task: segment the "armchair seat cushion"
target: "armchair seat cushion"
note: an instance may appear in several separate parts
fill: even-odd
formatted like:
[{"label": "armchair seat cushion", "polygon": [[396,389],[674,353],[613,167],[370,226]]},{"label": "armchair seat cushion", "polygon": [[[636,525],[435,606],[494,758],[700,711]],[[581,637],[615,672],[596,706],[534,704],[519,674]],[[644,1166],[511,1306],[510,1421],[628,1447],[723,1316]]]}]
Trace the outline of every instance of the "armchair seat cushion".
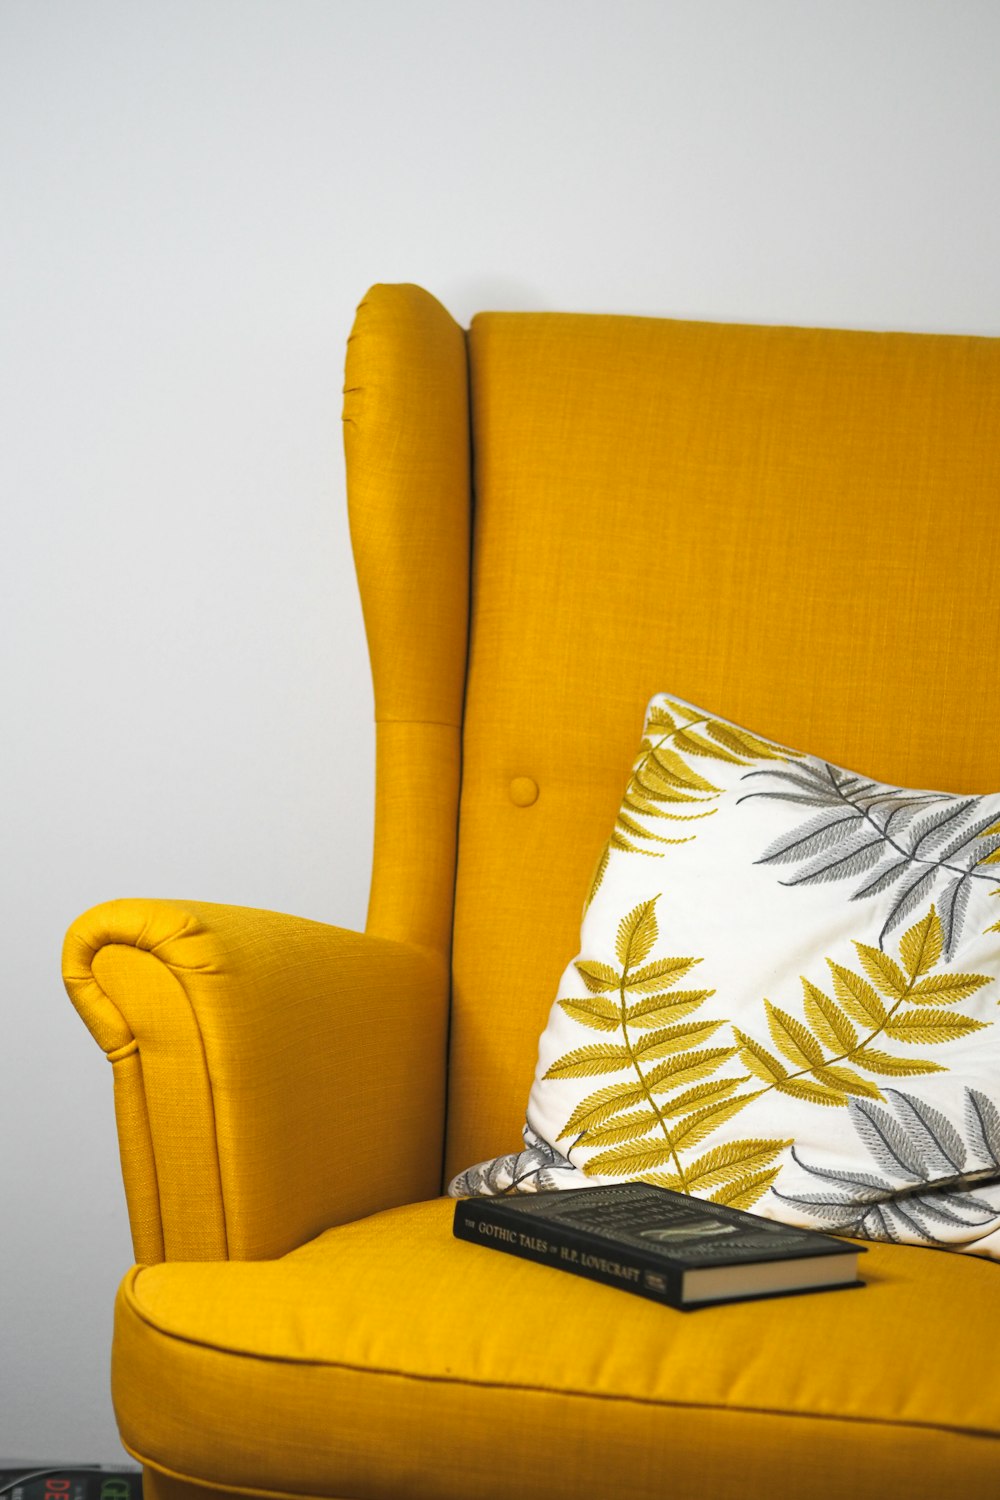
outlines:
[{"label": "armchair seat cushion", "polygon": [[969,1500],[995,1500],[1000,1469],[1000,1389],[994,1376],[1000,1314],[996,1266],[923,1248],[873,1245],[864,1260],[865,1289],[737,1304],[685,1314],[452,1238],[453,1200],[436,1200],[386,1212],[327,1232],[279,1260],[236,1263],[170,1263],[132,1269],[119,1292],[113,1378],[117,1413],[126,1443],[141,1460],[192,1481],[284,1494],[349,1497],[355,1500],[465,1500],[516,1495],[527,1500],[565,1500],[628,1493],[632,1500],[736,1500],[905,1494],[912,1500],[954,1492]]}]

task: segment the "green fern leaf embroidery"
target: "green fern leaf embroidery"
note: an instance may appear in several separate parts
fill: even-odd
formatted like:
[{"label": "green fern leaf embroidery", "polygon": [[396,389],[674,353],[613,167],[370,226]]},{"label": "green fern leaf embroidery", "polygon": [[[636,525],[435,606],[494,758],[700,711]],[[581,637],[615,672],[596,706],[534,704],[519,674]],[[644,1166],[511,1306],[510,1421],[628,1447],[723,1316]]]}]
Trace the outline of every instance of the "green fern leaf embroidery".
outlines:
[{"label": "green fern leaf embroidery", "polygon": [[779,1175],[780,1167],[775,1167],[759,1173],[747,1175],[719,1189],[711,1195],[711,1201],[728,1206],[745,1210],[751,1208],[772,1185]]},{"label": "green fern leaf embroidery", "polygon": [[675,838],[655,831],[647,825],[651,819],[691,822],[713,815],[720,788],[689,761],[693,759],[748,766],[759,760],[796,760],[799,753],[757,737],[744,730],[671,700],[668,706],[652,705],[639,751],[612,834],[599,858],[584,905],[589,906],[602,883],[613,851],[663,858],[667,846],[692,842],[697,831]]},{"label": "green fern leaf embroidery", "polygon": [[663,1114],[669,1118],[676,1118],[708,1104],[732,1096],[741,1085],[749,1081],[747,1074],[734,1077],[719,1079],[695,1085],[670,1100],[663,1108]]},{"label": "green fern leaf embroidery", "polygon": [[646,996],[640,1001],[627,1007],[626,1019],[629,1024],[640,1028],[658,1026],[668,1021],[674,1021],[698,1008],[711,992],[706,990],[687,990]]},{"label": "green fern leaf embroidery", "polygon": [[[669,788],[679,789],[685,792],[717,794],[721,790],[705,777],[688,765],[675,750],[665,748],[664,742],[650,747],[647,757],[638,776],[639,784],[650,790],[663,791],[662,782]],[[676,745],[686,748],[682,743],[686,733],[682,731],[675,740]],[[721,750],[718,758],[724,758]]]},{"label": "green fern leaf embroidery", "polygon": [[587,987],[593,993],[598,993],[617,990],[620,982],[620,975],[609,965],[593,962],[577,961],[575,966]]},{"label": "green fern leaf embroidery", "polygon": [[907,993],[909,982],[897,963],[880,949],[863,943],[854,944],[863,965],[871,980],[881,994],[890,999],[898,999]]},{"label": "green fern leaf embroidery", "polygon": [[888,1021],[883,1029],[887,1036],[910,1045],[921,1044],[935,1044],[954,1040],[986,1026],[985,1022],[955,1015],[945,1011],[923,1009],[917,1012],[899,1015]]},{"label": "green fern leaf embroidery", "polygon": [[716,1048],[683,1053],[664,1062],[646,1074],[645,1083],[652,1094],[663,1094],[683,1084],[708,1076],[736,1055],[736,1048]]},{"label": "green fern leaf embroidery", "polygon": [[575,1108],[559,1135],[560,1140],[576,1135],[598,1125],[621,1111],[641,1102],[647,1095],[642,1083],[630,1081],[616,1083],[603,1088],[590,1095]]},{"label": "green fern leaf embroidery", "polygon": [[793,1145],[792,1139],[781,1140],[751,1139],[743,1140],[712,1148],[689,1165],[686,1175],[689,1191],[705,1192],[729,1184],[737,1183],[749,1174],[754,1174],[771,1164],[783,1148]]},{"label": "green fern leaf embroidery", "polygon": [[675,1151],[686,1150],[699,1144],[719,1126],[759,1096],[761,1090],[732,1099],[716,1101],[685,1116],[674,1134],[672,1143]]},{"label": "green fern leaf embroidery", "polygon": [[632,1055],[636,1061],[656,1059],[701,1043],[708,1040],[725,1022],[721,1020],[684,1023],[644,1034],[632,1043]]},{"label": "green fern leaf embroidery", "polygon": [[656,1111],[647,1108],[628,1112],[616,1116],[612,1122],[590,1128],[580,1137],[579,1144],[592,1148],[617,1144],[645,1136],[656,1127],[659,1118]]},{"label": "green fern leaf embroidery", "polygon": [[613,1175],[631,1178],[640,1177],[658,1167],[665,1165],[675,1158],[673,1143],[646,1139],[643,1143],[619,1146],[591,1158],[585,1163],[584,1170],[588,1175]]},{"label": "green fern leaf embroidery", "polygon": [[688,958],[669,958],[644,966],[629,976],[626,987],[630,992],[650,990],[671,985],[686,975],[699,960]]},{"label": "green fern leaf embroidery", "polygon": [[857,1044],[857,1032],[850,1018],[834,1001],[803,976],[801,980],[804,992],[803,1005],[808,1021],[816,1035],[823,1044],[842,1054],[851,1051]]},{"label": "green fern leaf embroidery", "polygon": [[768,1083],[775,1083],[787,1075],[787,1070],[783,1064],[758,1043],[734,1026],[733,1031],[739,1045],[739,1054],[742,1062],[759,1078]]},{"label": "green fern leaf embroidery", "polygon": [[[650,957],[659,937],[656,909],[658,898],[638,904],[619,921],[614,948],[621,968],[590,960],[577,960],[576,967],[589,992],[587,996],[562,999],[558,1002],[566,1017],[582,1027],[616,1033],[613,1040],[575,1048],[554,1061],[544,1076],[548,1079],[572,1079],[616,1073],[633,1075],[599,1087],[577,1103],[558,1138],[573,1140],[569,1150],[587,1149],[581,1169],[588,1175],[647,1177],[665,1167],[686,1192],[683,1154],[698,1145],[763,1091],[740,1092],[751,1076],[713,1076],[736,1055],[737,1048],[704,1046],[727,1021],[719,1019],[687,1019],[714,991],[674,988],[700,960],[692,956]],[[778,1155],[788,1142],[756,1142],[741,1181],[744,1194],[757,1188],[763,1150]]]},{"label": "green fern leaf embroidery", "polygon": [[845,1106],[850,1096],[840,1088],[831,1088],[825,1084],[818,1083],[803,1077],[788,1077],[773,1085],[779,1091],[791,1097],[807,1102],[829,1107]]},{"label": "green fern leaf embroidery", "polygon": [[619,923],[615,946],[617,956],[626,971],[634,964],[641,964],[657,940],[658,930],[655,914],[655,899],[639,904]]},{"label": "green fern leaf embroidery", "polygon": [[906,996],[909,1002],[917,1004],[950,1005],[968,998],[982,987],[983,976],[972,974],[957,973],[932,976],[915,983]]},{"label": "green fern leaf embroidery", "polygon": [[598,1075],[627,1066],[631,1060],[631,1055],[627,1047],[609,1044],[578,1048],[561,1058],[551,1066],[545,1075],[546,1078],[566,1078]]},{"label": "green fern leaf embroidery", "polygon": [[943,937],[940,921],[933,905],[924,919],[906,932],[900,942],[900,954],[911,982],[935,967],[941,958],[943,949]]},{"label": "green fern leaf embroidery", "polygon": [[841,1064],[834,1064],[827,1066],[813,1068],[812,1076],[821,1084],[843,1093],[875,1098],[882,1098],[881,1092],[876,1085],[853,1070]]},{"label": "green fern leaf embroidery", "polygon": [[742,1062],[768,1087],[803,1101],[829,1107],[845,1106],[853,1096],[883,1100],[882,1090],[863,1073],[879,1076],[906,1076],[947,1070],[944,1065],[928,1059],[906,1060],[873,1045],[880,1037],[907,1045],[939,1046],[978,1031],[989,1023],[940,1008],[957,1005],[991,982],[989,975],[932,971],[946,952],[941,922],[933,905],[899,940],[899,962],[880,949],[857,941],[854,945],[866,976],[828,958],[836,1000],[832,1000],[802,975],[804,1022],[763,1000],[771,1041],[793,1067],[790,1071],[754,1039],[733,1028]]},{"label": "green fern leaf embroidery", "polygon": [[765,999],[764,1003],[771,1037],[780,1052],[793,1064],[806,1069],[823,1063],[823,1048],[804,1025]]},{"label": "green fern leaf embroidery", "polygon": [[[868,1029],[883,1025],[888,1012],[885,1005],[873,988],[863,977],[841,965],[827,960],[834,982],[834,992],[842,1007],[858,1025]],[[905,979],[895,996],[898,1001],[907,992]],[[860,953],[866,945],[857,944]]]},{"label": "green fern leaf embroidery", "polygon": [[899,1077],[938,1072],[948,1070],[941,1064],[927,1059],[910,1059],[898,1057],[865,1044],[854,1053],[854,1061],[868,1071],[883,1076]]},{"label": "green fern leaf embroidery", "polygon": [[619,1022],[619,1013],[617,1007],[602,997],[595,996],[585,999],[568,999],[559,1001],[560,1008],[573,1019],[592,1028],[605,1031],[617,1029]]}]

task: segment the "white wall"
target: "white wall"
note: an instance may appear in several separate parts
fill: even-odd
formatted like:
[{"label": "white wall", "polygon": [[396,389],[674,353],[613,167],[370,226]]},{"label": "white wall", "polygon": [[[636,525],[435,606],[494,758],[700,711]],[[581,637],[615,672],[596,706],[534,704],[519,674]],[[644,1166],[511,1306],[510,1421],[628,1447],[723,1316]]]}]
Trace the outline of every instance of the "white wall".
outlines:
[{"label": "white wall", "polygon": [[992,0],[192,0],[0,0],[0,491],[2,503],[4,901],[7,914],[0,1061],[0,1456],[119,1456],[106,1385],[112,1295],[131,1255],[116,1163],[109,1070],[66,1001],[57,972],[62,930],[78,911],[109,896],[151,894],[270,906],[357,927],[363,923],[370,854],[372,750],[370,687],[343,509],[339,412],[343,346],[357,301],[372,280],[417,280],[464,320],[481,306],[622,312],[1000,334],[1000,7]]}]

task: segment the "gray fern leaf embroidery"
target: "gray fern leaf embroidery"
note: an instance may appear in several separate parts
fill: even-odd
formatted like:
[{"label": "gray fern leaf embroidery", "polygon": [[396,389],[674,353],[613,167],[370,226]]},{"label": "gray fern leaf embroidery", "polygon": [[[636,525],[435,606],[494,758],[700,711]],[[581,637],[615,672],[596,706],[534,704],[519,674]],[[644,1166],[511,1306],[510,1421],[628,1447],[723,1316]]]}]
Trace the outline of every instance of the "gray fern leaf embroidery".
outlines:
[{"label": "gray fern leaf embroidery", "polygon": [[586,1179],[580,1170],[526,1125],[522,1130],[527,1149],[494,1158],[471,1167],[456,1176],[448,1185],[448,1195],[454,1197],[498,1196],[529,1193],[586,1185]]},{"label": "gray fern leaf embroidery", "polygon": [[986,799],[889,787],[818,760],[804,760],[790,767],[769,767],[746,774],[744,781],[765,777],[773,784],[766,789],[750,791],[741,800],[765,798],[819,809],[810,819],[772,842],[756,862],[799,867],[783,885],[809,885],[849,879],[857,881],[849,899],[862,900],[893,890],[887,915],[879,936],[879,947],[916,907],[934,898],[942,924],[945,958],[951,958],[960,939],[974,880],[998,885],[996,874],[987,869],[1000,849],[1000,825],[996,810],[985,812]]},{"label": "gray fern leaf embroidery", "polygon": [[852,1099],[848,1108],[854,1128],[879,1171],[832,1169],[808,1163],[792,1147],[792,1157],[800,1168],[827,1186],[812,1192],[784,1193],[771,1189],[777,1199],[801,1209],[825,1229],[871,1239],[934,1245],[956,1244],[956,1231],[968,1231],[958,1240],[978,1238],[986,1227],[1000,1225],[1000,1202],[991,1202],[968,1190],[978,1185],[995,1189],[1000,1185],[1000,1109],[980,1090],[965,1088],[964,1131],[925,1102],[895,1089],[885,1089],[888,1108],[867,1099]]},{"label": "gray fern leaf embroidery", "polygon": [[1000,1112],[995,1103],[980,1091],[967,1089],[965,1120],[966,1133],[974,1159],[989,1163],[1000,1169]]}]

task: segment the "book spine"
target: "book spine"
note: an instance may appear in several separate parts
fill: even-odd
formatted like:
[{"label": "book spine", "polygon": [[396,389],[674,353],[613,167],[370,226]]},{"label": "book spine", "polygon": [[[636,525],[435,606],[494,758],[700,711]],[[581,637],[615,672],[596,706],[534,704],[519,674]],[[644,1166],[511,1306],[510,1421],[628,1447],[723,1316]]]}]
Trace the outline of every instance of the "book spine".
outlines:
[{"label": "book spine", "polygon": [[629,1250],[603,1246],[587,1236],[570,1230],[526,1223],[520,1214],[514,1222],[503,1211],[502,1200],[482,1199],[463,1200],[457,1208],[454,1220],[454,1233],[456,1237],[626,1290],[674,1307],[683,1307],[681,1270],[651,1264]]}]

